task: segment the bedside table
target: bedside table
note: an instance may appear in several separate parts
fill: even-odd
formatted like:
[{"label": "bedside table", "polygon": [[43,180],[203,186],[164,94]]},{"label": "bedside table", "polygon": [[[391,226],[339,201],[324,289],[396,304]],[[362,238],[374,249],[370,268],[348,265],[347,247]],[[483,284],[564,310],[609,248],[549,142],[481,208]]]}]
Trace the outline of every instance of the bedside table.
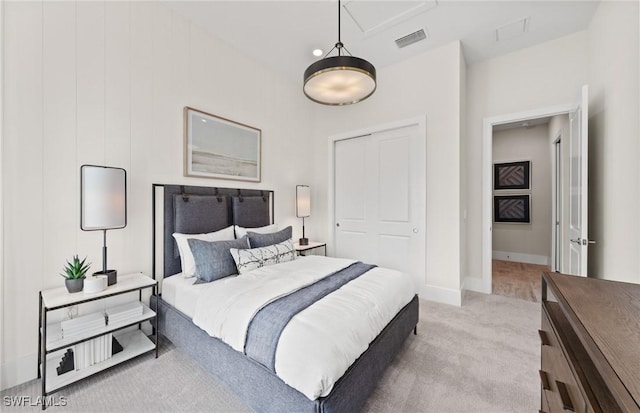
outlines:
[{"label": "bedside table", "polygon": [[300,245],[298,242],[294,243],[294,247],[299,256],[305,256],[305,253],[311,250],[318,248],[323,248],[323,255],[327,256],[326,255],[326,243],[317,242],[311,241],[309,241],[308,245]]},{"label": "bedside table", "polygon": [[[144,304],[140,306],[142,310],[136,315],[129,314],[114,316],[118,319],[106,321],[107,315],[102,310],[88,315],[98,320],[103,317],[99,327],[92,323],[87,327],[76,327],[72,335],[65,335],[63,325],[66,321],[51,324],[47,322],[48,312],[123,294],[138,292],[137,302],[142,302],[142,290],[150,288],[155,295],[158,281],[140,273],[119,276],[117,283],[97,293],[68,293],[65,286],[41,291],[39,295],[39,319],[38,378],[42,378],[42,394],[43,398],[73,383],[120,363],[153,351],[158,358],[158,330],[153,341],[141,331],[141,322],[152,321],[157,314]],[[67,358],[73,359],[73,368],[57,374],[56,365]],[[110,353],[112,338],[116,338],[121,350],[115,354]],[[90,362],[80,368],[78,357],[81,352]],[[137,324],[139,329],[129,331],[120,331]],[[86,354],[87,348],[91,350],[91,355]],[[48,406],[43,402],[42,411]],[[118,306],[110,309],[116,310]],[[88,346],[84,342],[90,342]]]}]

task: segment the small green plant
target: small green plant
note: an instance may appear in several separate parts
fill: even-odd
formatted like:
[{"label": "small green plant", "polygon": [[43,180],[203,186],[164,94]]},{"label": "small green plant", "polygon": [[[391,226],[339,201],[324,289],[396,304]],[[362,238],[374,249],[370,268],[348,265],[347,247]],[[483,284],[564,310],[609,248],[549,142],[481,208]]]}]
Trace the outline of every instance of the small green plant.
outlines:
[{"label": "small green plant", "polygon": [[86,274],[91,265],[90,263],[86,264],[86,257],[81,261],[79,260],[78,255],[74,255],[72,262],[67,261],[67,265],[63,269],[64,273],[60,273],[61,276],[67,279],[80,279],[85,278],[85,274]]}]

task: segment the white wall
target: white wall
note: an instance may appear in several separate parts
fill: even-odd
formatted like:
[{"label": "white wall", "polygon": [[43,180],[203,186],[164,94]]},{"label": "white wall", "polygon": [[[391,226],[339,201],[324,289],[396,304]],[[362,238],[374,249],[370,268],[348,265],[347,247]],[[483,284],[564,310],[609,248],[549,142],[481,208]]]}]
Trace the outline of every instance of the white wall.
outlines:
[{"label": "white wall", "polygon": [[470,65],[467,69],[467,151],[466,166],[468,215],[467,226],[467,242],[469,277],[469,285],[477,285],[481,275],[482,263],[481,256],[482,248],[481,205],[482,183],[482,123],[484,118],[576,102],[580,94],[581,86],[587,82],[587,32],[579,32],[574,34],[496,58]]},{"label": "white wall", "polygon": [[640,162],[640,154],[639,19],[638,2],[603,1],[595,13],[588,30],[589,52],[589,68],[588,81],[590,86],[589,149],[589,237],[598,242],[589,247],[588,275],[608,279],[640,283]]},{"label": "white wall", "polygon": [[[151,270],[151,183],[177,183],[275,189],[275,218],[280,225],[294,224],[297,231],[301,225],[294,212],[295,185],[311,181],[310,129],[312,104],[300,93],[300,85],[284,79],[231,48],[160,4],[143,2],[3,2],[5,14],[2,46],[4,50],[4,91],[2,172],[4,195],[4,209],[2,285],[2,332],[0,389],[36,377],[38,290],[64,285],[58,274],[65,259],[76,253],[89,257],[95,271],[101,266],[101,233],[79,230],[79,167],[86,163],[124,167],[129,175],[128,227],[108,232],[109,265],[122,273]],[[262,184],[183,177],[183,107],[187,105],[262,129]]]},{"label": "white wall", "polygon": [[500,252],[498,258],[505,259],[505,254],[509,256],[508,260],[517,261],[523,256],[536,263],[549,264],[551,251],[551,163],[550,146],[548,140],[548,128],[547,123],[527,128],[522,127],[496,131],[493,134],[493,163],[524,161],[531,161],[530,173],[531,179],[531,190],[494,191],[494,195],[521,194],[531,194],[530,224],[493,223],[493,254]]},{"label": "white wall", "polygon": [[[394,65],[378,69],[378,89],[371,98],[356,105],[341,107],[326,107],[318,105],[315,109],[315,127],[313,147],[310,152],[314,154],[315,196],[326,201],[328,196],[328,140],[330,136],[424,115],[427,117],[427,141],[426,270],[427,298],[456,303],[460,302],[460,173],[460,169],[461,55],[459,42],[455,42]],[[327,241],[329,232],[328,207],[327,203],[317,205],[313,218],[311,235]]]}]

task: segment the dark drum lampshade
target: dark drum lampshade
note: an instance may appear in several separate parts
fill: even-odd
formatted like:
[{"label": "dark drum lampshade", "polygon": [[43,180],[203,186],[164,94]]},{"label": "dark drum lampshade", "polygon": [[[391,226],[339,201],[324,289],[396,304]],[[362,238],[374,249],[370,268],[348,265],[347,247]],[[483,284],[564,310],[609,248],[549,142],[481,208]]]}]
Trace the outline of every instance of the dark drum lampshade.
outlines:
[{"label": "dark drum lampshade", "polygon": [[106,230],[124,228],[127,220],[127,205],[126,172],[123,168],[88,165],[82,165],[81,170],[81,229],[85,231],[94,231],[99,230],[103,231],[103,248],[102,252],[103,264],[103,270],[93,275],[106,275],[108,286],[117,283],[117,270],[107,269],[107,259]]},{"label": "dark drum lampshade", "polygon": [[[356,103],[366,99],[373,94],[377,87],[375,67],[368,61],[351,55],[340,40],[340,18],[341,4],[338,0],[338,41],[332,49],[320,60],[312,64],[305,70],[303,91],[308,98],[317,103],[328,105],[347,105]],[[327,57],[333,50],[337,50],[338,56]],[[343,50],[350,54],[343,56]]]}]

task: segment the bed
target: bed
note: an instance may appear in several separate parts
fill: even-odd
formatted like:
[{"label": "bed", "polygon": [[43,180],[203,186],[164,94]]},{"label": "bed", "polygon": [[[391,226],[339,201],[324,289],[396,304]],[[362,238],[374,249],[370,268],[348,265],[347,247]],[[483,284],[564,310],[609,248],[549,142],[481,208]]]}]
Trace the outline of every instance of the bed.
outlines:
[{"label": "bed", "polygon": [[[329,272],[338,267],[341,273],[361,264],[345,260],[311,257],[278,264],[267,269],[256,269],[236,277],[230,277],[207,284],[196,284],[193,279],[183,277],[180,259],[172,233],[196,234],[216,231],[232,225],[248,228],[263,227],[273,223],[274,195],[273,191],[153,184],[153,277],[162,281],[157,309],[158,317],[157,332],[177,347],[191,356],[206,370],[236,394],[252,409],[262,412],[353,412],[361,409],[387,367],[401,348],[411,331],[415,331],[418,319],[418,300],[414,292],[402,291],[402,298],[394,298],[386,311],[392,313],[383,316],[392,320],[380,326],[377,334],[353,362],[349,361],[336,379],[313,388],[290,380],[283,366],[288,365],[292,375],[303,356],[291,350],[295,348],[296,327],[308,334],[304,328],[311,324],[299,315],[320,311],[315,304],[290,320],[273,355],[274,366],[259,362],[237,350],[238,346],[247,345],[250,336],[234,332],[243,339],[238,344],[223,334],[219,339],[204,331],[216,330],[201,322],[208,317],[204,309],[215,312],[224,311],[235,301],[260,307],[260,291],[250,294],[241,289],[250,277],[261,280],[268,276],[279,277],[282,272],[299,275],[301,285],[305,285],[304,276],[315,277],[317,267]],[[359,283],[368,285],[377,272],[382,273],[388,269],[368,268],[346,286]],[[331,340],[348,342],[347,337],[354,333],[335,334],[335,329]],[[245,329],[241,321],[226,324],[241,332]],[[340,301],[338,293],[349,288],[341,288],[328,296]],[[321,350],[311,352],[323,364]],[[384,282],[396,283],[385,272]],[[210,294],[210,302],[203,299],[206,294]],[[235,291],[239,291],[243,294],[234,297]],[[378,289],[390,286],[373,286]]]}]

